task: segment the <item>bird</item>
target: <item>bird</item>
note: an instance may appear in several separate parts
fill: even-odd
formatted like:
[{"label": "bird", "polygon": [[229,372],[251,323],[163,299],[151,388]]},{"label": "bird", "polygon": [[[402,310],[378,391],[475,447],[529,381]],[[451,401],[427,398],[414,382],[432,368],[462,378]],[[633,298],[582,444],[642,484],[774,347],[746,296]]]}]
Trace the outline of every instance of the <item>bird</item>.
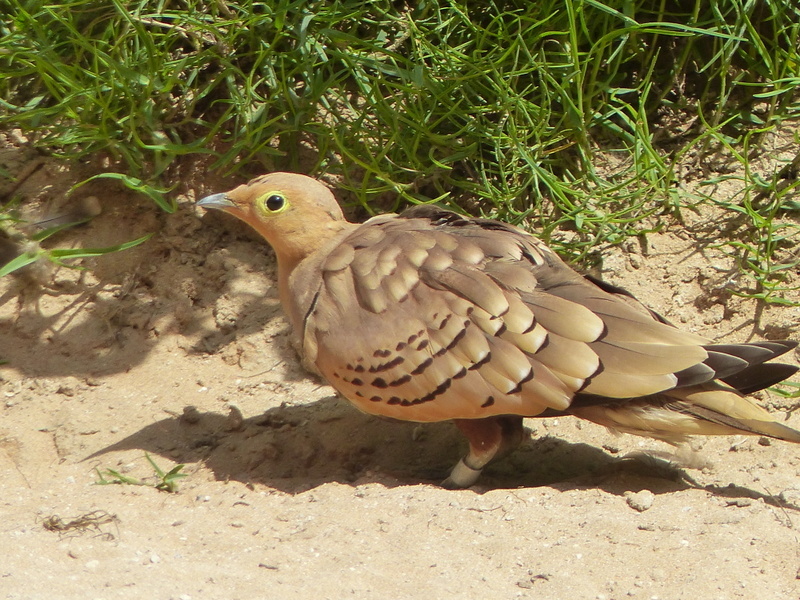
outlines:
[{"label": "bird", "polygon": [[797,347],[791,340],[721,344],[675,327],[623,289],[574,270],[532,233],[498,220],[465,216],[428,204],[416,205],[399,214],[379,214],[360,224],[347,221],[331,189],[319,180],[299,173],[272,172],[230,190],[201,198],[197,206],[224,211],[251,226],[270,244],[276,254],[279,298],[290,322],[301,358],[339,393],[363,412],[403,421],[424,422],[453,421],[469,443],[468,453],[457,462],[441,485],[450,489],[474,486],[486,464],[512,452],[526,436],[522,418],[570,415],[594,422],[615,431],[649,437],[680,446],[695,435],[756,434],[800,444],[800,432],[785,425],[747,396],[790,377],[799,367],[769,361]]}]

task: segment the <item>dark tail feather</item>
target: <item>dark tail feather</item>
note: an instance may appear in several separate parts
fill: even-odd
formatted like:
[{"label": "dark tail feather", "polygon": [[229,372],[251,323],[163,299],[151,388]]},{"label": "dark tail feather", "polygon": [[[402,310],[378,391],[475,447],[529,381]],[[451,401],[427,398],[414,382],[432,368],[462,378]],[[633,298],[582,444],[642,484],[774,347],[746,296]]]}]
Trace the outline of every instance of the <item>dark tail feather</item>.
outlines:
[{"label": "dark tail feather", "polygon": [[[770,386],[793,374],[789,365],[776,365],[765,368],[757,368],[762,364],[787,352],[798,345],[796,341],[777,341],[740,344],[715,344],[704,346],[708,354],[707,360],[676,373],[678,380],[678,387],[687,387],[715,380],[721,380],[745,393]],[[742,387],[735,385],[730,381],[741,382]],[[759,378],[763,378],[763,385]]]},{"label": "dark tail feather", "polygon": [[747,395],[759,390],[772,386],[790,377],[798,371],[800,367],[779,363],[770,363],[768,364],[760,364],[749,367],[739,372],[721,379],[724,383],[737,390],[742,394]]}]

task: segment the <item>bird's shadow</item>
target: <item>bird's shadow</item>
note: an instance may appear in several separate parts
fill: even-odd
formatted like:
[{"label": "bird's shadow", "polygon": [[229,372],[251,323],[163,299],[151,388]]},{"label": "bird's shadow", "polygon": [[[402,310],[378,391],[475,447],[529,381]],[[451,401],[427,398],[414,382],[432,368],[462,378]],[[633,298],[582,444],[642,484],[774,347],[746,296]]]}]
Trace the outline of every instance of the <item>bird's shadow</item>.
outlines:
[{"label": "bird's shadow", "polygon": [[[330,482],[350,484],[379,483],[387,487],[441,482],[468,446],[452,423],[419,424],[387,420],[363,414],[333,395],[310,404],[272,408],[260,415],[245,419],[235,412],[228,415],[185,407],[183,414],[158,421],[111,445],[98,450],[84,459],[97,461],[108,452],[138,449],[183,463],[203,463],[220,480],[264,485],[294,495]],[[800,511],[800,507],[786,506],[779,498],[740,486],[701,486],[684,470],[656,457],[618,457],[589,444],[569,442],[553,436],[528,439],[514,454],[488,466],[474,490],[479,493],[495,489],[548,486],[561,491],[596,488],[618,495],[647,489],[657,494],[701,488],[718,497],[762,499],[769,504]]]}]

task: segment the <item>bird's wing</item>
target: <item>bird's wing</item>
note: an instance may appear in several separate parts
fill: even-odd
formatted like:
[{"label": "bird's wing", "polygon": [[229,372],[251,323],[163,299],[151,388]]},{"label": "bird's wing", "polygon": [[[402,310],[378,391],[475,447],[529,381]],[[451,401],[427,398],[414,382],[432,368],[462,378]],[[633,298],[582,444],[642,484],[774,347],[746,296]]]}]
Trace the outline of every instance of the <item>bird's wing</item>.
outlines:
[{"label": "bird's wing", "polygon": [[478,418],[501,414],[537,415],[548,409],[566,410],[577,392],[597,397],[634,398],[713,379],[726,369],[732,372],[748,363],[739,357],[706,351],[707,340],[665,324],[634,302],[581,277],[534,237],[512,226],[490,220],[466,218],[430,207],[419,207],[398,215],[375,217],[324,251],[300,264],[290,280],[291,295],[299,300],[294,308],[306,357],[339,392],[367,412],[413,421]]}]

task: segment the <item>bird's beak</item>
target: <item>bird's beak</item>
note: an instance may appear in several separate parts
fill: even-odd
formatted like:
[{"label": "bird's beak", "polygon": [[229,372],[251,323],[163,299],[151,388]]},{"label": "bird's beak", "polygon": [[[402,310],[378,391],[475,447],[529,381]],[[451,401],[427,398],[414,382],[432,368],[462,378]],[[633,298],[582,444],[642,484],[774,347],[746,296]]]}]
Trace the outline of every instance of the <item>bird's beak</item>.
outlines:
[{"label": "bird's beak", "polygon": [[196,203],[197,205],[206,209],[216,209],[226,211],[236,208],[236,205],[228,197],[226,193],[218,193],[203,198]]}]

